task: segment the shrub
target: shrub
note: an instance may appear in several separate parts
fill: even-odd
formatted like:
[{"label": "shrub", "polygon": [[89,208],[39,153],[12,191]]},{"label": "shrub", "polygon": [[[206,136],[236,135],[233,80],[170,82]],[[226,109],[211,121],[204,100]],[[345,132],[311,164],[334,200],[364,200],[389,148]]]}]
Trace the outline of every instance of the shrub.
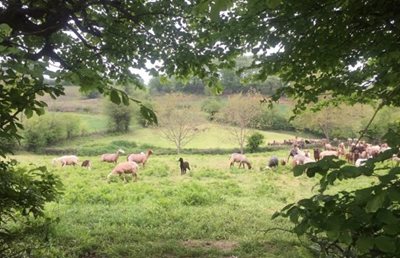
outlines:
[{"label": "shrub", "polygon": [[23,132],[24,141],[24,145],[26,149],[36,151],[42,148],[64,140],[69,139],[82,135],[85,130],[82,125],[81,120],[77,117],[72,115],[64,114],[51,114],[37,117],[27,120],[24,126],[26,128]]},{"label": "shrub", "polygon": [[264,140],[264,135],[261,134],[257,132],[254,133],[248,137],[247,142],[247,147],[250,152],[254,152],[258,150],[260,145],[263,144]]}]

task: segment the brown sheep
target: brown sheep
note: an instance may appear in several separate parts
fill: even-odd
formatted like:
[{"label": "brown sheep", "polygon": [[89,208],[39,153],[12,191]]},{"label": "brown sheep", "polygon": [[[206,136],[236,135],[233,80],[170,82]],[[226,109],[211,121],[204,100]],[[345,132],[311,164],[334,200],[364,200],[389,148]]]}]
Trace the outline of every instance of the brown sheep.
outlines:
[{"label": "brown sheep", "polygon": [[133,161],[137,163],[138,164],[142,164],[143,166],[144,167],[150,155],[153,154],[153,151],[149,149],[146,154],[142,152],[143,153],[137,154],[131,154],[127,157],[127,161]]},{"label": "brown sheep", "polygon": [[[132,181],[137,181],[137,176],[138,168],[139,168],[138,164],[132,161],[126,161],[128,162],[123,162],[117,165],[116,166],[107,177],[107,180],[110,181],[111,176],[114,175],[118,175],[120,176],[124,174],[132,174]],[[124,176],[124,180],[127,181],[125,177]]]},{"label": "brown sheep", "polygon": [[81,165],[81,167],[84,167],[88,169],[89,170],[91,170],[91,161],[89,160],[84,160]]},{"label": "brown sheep", "polygon": [[101,157],[101,161],[111,163],[117,163],[117,161],[119,157],[119,155],[125,153],[122,149],[118,149],[116,153],[112,154],[103,154]]}]

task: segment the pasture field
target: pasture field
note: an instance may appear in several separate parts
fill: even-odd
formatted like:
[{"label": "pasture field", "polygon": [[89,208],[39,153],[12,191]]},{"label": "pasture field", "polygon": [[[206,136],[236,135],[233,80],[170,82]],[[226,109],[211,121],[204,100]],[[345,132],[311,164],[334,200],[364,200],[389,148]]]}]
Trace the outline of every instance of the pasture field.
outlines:
[{"label": "pasture field", "polygon": [[51,167],[52,156],[26,155],[18,155],[14,157],[20,161],[22,166],[45,165],[61,178],[64,185],[64,194],[58,203],[49,203],[46,208],[46,214],[54,219],[58,218],[59,222],[52,225],[47,248],[36,251],[35,257],[257,257],[314,257],[308,248],[309,244],[305,239],[299,239],[293,234],[278,230],[264,231],[276,227],[287,229],[291,226],[290,221],[280,218],[271,221],[271,214],[290,203],[313,194],[311,188],[318,181],[303,176],[294,178],[289,167],[280,167],[275,172],[264,169],[267,160],[271,155],[286,156],[286,152],[248,154],[253,166],[253,170],[229,168],[228,155],[185,155],[184,159],[190,162],[193,171],[181,177],[176,155],[151,156],[146,167],[140,169],[138,181],[125,183],[121,178],[113,178],[112,182],[107,184],[106,177],[115,164],[100,163],[99,157],[80,157],[80,160],[89,159],[94,163],[91,171],[78,167]]},{"label": "pasture field", "polygon": [[[82,137],[57,145],[61,147],[75,147],[77,146],[84,147],[103,146],[109,144],[114,141],[127,141],[134,142],[139,145],[144,145],[155,146],[161,148],[175,148],[174,144],[164,138],[159,128],[133,128],[131,131],[125,134],[113,135],[93,135],[85,137]],[[198,126],[199,133],[183,148],[204,149],[218,148],[222,149],[237,148],[238,146],[237,142],[233,139],[228,129],[229,127],[211,123],[206,123]],[[251,130],[249,129],[250,132],[258,132],[264,135],[265,139],[265,143],[272,142],[273,140],[280,141],[291,139],[294,139],[297,134],[294,132],[281,132],[271,131]]]}]

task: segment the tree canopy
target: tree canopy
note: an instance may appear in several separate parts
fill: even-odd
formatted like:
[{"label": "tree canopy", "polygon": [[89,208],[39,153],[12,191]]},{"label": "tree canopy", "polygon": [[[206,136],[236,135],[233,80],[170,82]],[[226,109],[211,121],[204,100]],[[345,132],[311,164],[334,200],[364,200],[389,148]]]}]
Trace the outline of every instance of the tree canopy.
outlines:
[{"label": "tree canopy", "polygon": [[398,94],[400,89],[399,84],[399,26],[400,18],[398,1],[342,1],[249,1],[237,1],[228,13],[220,18],[220,22],[225,25],[221,27],[219,39],[229,48],[244,52],[248,51],[253,53],[255,57],[251,67],[260,69],[255,78],[263,80],[269,75],[278,74],[284,81],[292,83],[281,91],[297,99],[299,103],[298,110],[302,109],[305,103],[314,103],[320,101],[326,95],[332,96],[336,100],[347,100],[353,103],[379,99],[386,105],[400,105]]}]

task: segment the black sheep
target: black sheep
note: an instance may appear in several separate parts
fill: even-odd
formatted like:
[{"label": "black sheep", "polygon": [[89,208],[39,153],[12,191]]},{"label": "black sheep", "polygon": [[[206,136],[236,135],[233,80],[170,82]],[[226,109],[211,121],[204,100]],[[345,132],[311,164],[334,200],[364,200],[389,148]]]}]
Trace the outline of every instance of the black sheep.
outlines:
[{"label": "black sheep", "polygon": [[187,161],[183,161],[182,157],[181,159],[180,157],[178,161],[180,162],[181,175],[184,175],[185,174],[187,169],[190,170],[190,167],[188,162]]},{"label": "black sheep", "polygon": [[278,167],[279,163],[279,159],[277,157],[273,156],[274,157],[271,157],[268,163],[268,167],[272,169],[273,168],[274,168]]}]

